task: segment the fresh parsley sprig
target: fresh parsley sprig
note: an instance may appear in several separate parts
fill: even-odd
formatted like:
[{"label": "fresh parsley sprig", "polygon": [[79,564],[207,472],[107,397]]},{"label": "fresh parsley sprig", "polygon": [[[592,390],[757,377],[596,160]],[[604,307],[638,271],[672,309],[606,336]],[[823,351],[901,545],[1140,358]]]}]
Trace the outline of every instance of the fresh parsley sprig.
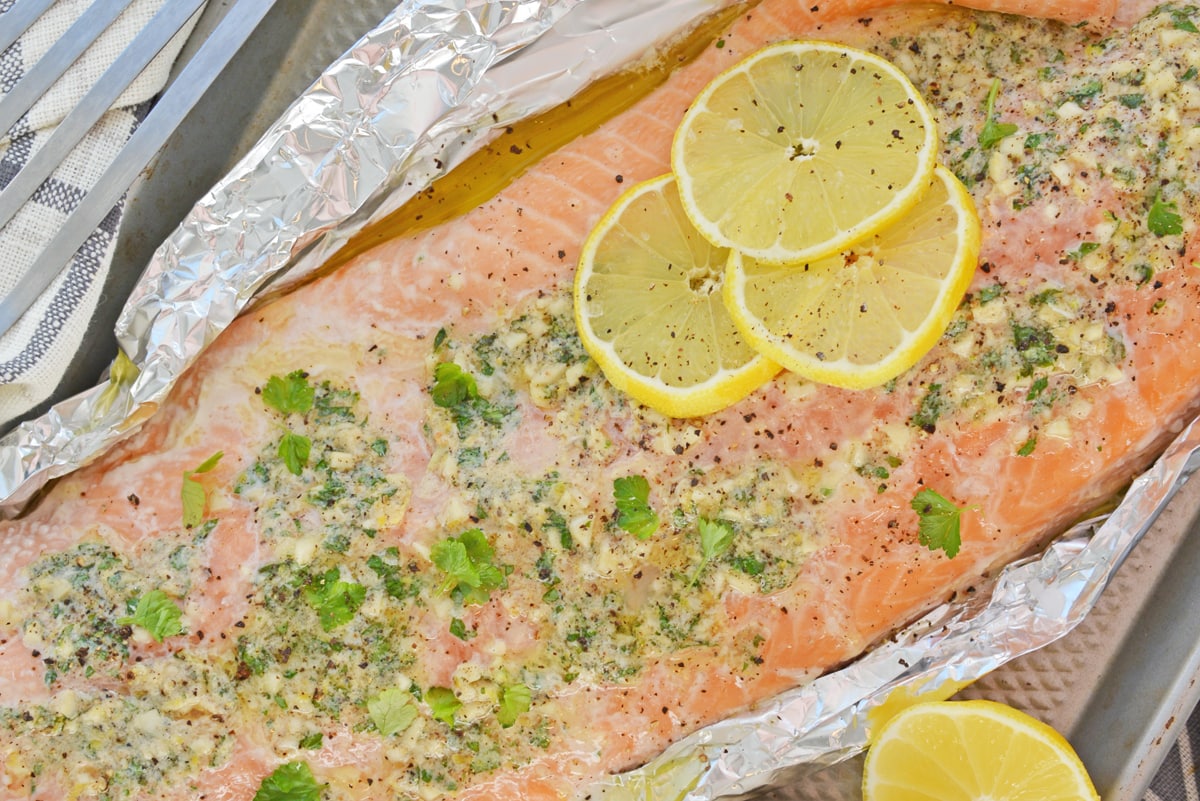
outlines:
[{"label": "fresh parsley sprig", "polygon": [[659,517],[649,505],[649,482],[641,474],[614,479],[613,492],[617,513],[615,520],[618,527],[632,534],[639,540],[648,540],[657,530],[660,523]]},{"label": "fresh parsley sprig", "polygon": [[919,515],[918,542],[932,550],[942,549],[948,558],[954,558],[961,548],[961,516],[965,508],[960,508],[933,489],[923,488],[915,494],[911,501],[911,508]]},{"label": "fresh parsley sprig", "polygon": [[1018,126],[1012,123],[1001,123],[996,119],[995,104],[1001,86],[999,78],[994,78],[991,84],[984,103],[985,121],[978,138],[980,148],[986,150],[993,148],[1003,139],[1017,132]]},{"label": "fresh parsley sprig", "polygon": [[698,527],[701,545],[701,560],[690,578],[690,584],[695,585],[704,569],[714,560],[726,553],[732,547],[734,532],[732,525],[725,521],[700,518],[698,522]]}]

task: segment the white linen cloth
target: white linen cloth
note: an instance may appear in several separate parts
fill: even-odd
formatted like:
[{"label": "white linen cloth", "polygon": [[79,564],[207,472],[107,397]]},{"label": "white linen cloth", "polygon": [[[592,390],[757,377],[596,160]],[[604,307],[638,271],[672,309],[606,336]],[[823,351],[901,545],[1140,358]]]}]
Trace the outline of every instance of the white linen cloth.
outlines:
[{"label": "white linen cloth", "polygon": [[[118,203],[81,247],[70,264],[9,333],[0,338],[0,428],[49,397],[78,350],[89,321],[98,304],[114,250],[123,203]],[[9,292],[118,153],[166,82],[171,68],[195,21],[196,17],[175,36],[0,233],[0,296]],[[168,0],[135,0],[46,94],[7,132],[0,132],[0,188],[6,186],[117,57]],[[7,93],[94,0],[59,0],[0,56],[0,91]],[[16,2],[0,0],[0,20]]]}]

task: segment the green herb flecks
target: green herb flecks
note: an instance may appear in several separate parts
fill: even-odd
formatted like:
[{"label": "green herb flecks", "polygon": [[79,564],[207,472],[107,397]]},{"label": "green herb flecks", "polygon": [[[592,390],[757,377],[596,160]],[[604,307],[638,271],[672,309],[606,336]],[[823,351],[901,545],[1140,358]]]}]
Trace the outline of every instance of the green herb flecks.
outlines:
[{"label": "green herb flecks", "polygon": [[441,362],[434,368],[434,383],[431,388],[431,398],[436,406],[447,409],[451,412],[461,434],[474,420],[481,420],[486,423],[497,426],[501,425],[516,408],[494,404],[480,395],[475,378],[453,362]]},{"label": "green herb flecks", "polygon": [[1022,364],[1021,376],[1031,375],[1036,367],[1046,367],[1052,365],[1057,358],[1056,347],[1057,343],[1051,330],[1047,327],[1039,325],[1027,325],[1012,323],[1013,345]]},{"label": "green herb flecks", "polygon": [[207,503],[207,494],[203,485],[192,476],[209,472],[214,469],[222,457],[224,452],[218,451],[192,470],[184,471],[181,489],[182,517],[184,525],[189,528],[198,525],[203,521]]},{"label": "green herb flecks", "polygon": [[1078,248],[1067,253],[1067,258],[1072,261],[1079,261],[1089,254],[1098,249],[1099,244],[1095,242],[1085,241],[1080,244]]},{"label": "green herb flecks", "polygon": [[453,617],[449,627],[449,632],[459,639],[464,641],[468,641],[478,635],[475,630],[467,628],[465,623],[461,618]]},{"label": "green herb flecks", "polygon": [[162,590],[151,590],[143,595],[132,607],[130,614],[117,619],[118,625],[135,625],[147,631],[158,643],[167,637],[182,633],[182,609]]},{"label": "green herb flecks", "polygon": [[298,742],[298,747],[307,750],[313,750],[320,749],[323,745],[323,732],[313,732],[302,737]]},{"label": "green herb flecks", "polygon": [[649,539],[658,529],[660,522],[659,516],[649,506],[649,483],[643,476],[635,475],[615,479],[613,483],[613,492],[617,513],[615,521],[618,527],[632,534],[640,540]]},{"label": "green herb flecks", "polygon": [[950,558],[956,556],[961,546],[961,515],[963,510],[932,489],[924,488],[915,494],[911,502],[911,507],[919,516],[918,541],[931,550],[941,550]]},{"label": "green herb flecks", "polygon": [[943,386],[939,383],[931,383],[919,403],[918,408],[910,418],[909,423],[927,433],[933,433],[936,429],[936,422],[946,409],[948,404],[941,391]]}]

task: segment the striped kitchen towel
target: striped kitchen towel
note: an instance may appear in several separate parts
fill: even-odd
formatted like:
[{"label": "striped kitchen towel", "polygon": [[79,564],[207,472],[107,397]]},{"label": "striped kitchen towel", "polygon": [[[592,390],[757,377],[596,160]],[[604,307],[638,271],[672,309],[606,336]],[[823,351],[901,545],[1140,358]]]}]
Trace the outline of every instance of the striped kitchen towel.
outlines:
[{"label": "striped kitchen towel", "polygon": [[[0,430],[50,396],[74,357],[98,303],[113,254],[122,208],[119,202],[87,240],[69,265],[12,330],[0,337]],[[192,28],[190,24],[175,37],[0,233],[0,295],[8,292],[116,156],[166,82],[172,65]],[[135,0],[55,85],[7,132],[0,132],[0,189],[7,185],[76,104],[167,0]],[[59,0],[0,56],[0,91],[7,93],[94,0]],[[0,23],[16,1],[0,0]]]}]

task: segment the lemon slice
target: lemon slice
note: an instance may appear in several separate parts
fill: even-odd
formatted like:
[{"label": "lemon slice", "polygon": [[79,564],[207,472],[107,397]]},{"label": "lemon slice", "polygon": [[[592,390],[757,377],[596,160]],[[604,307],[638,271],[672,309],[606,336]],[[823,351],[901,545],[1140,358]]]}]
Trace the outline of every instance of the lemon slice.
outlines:
[{"label": "lemon slice", "polygon": [[614,386],[669,417],[701,416],[731,405],[771,378],[780,368],[757,354],[739,334],[722,302],[721,287],[728,251],[714,247],[695,231],[681,208],[673,177],[668,174],[639,184],[624,193],[597,224],[584,244],[574,283],[575,318],[582,343]]},{"label": "lemon slice", "polygon": [[780,263],[814,258],[840,250],[906,212],[928,186],[937,155],[936,121],[915,87],[896,66],[874,55],[838,44],[793,40],[764,48],[716,77],[692,103],[673,139],[671,159],[686,210],[700,233],[719,246],[734,248],[761,261]]},{"label": "lemon slice", "polygon": [[1079,801],[1099,798],[1085,768],[1068,742],[1051,727],[1009,706],[989,701],[978,700],[920,703],[903,710],[887,721],[874,735],[864,765],[863,793],[865,801],[998,801],[1028,799],[1043,801]]},{"label": "lemon slice", "polygon": [[723,293],[732,318],[751,345],[768,358],[809,379],[845,388],[861,389],[882,384],[915,364],[938,341],[970,282],[978,259],[981,235],[979,221],[969,194],[949,170],[938,166],[933,185],[901,220],[845,251],[809,262],[783,265],[768,264],[731,252]]}]

